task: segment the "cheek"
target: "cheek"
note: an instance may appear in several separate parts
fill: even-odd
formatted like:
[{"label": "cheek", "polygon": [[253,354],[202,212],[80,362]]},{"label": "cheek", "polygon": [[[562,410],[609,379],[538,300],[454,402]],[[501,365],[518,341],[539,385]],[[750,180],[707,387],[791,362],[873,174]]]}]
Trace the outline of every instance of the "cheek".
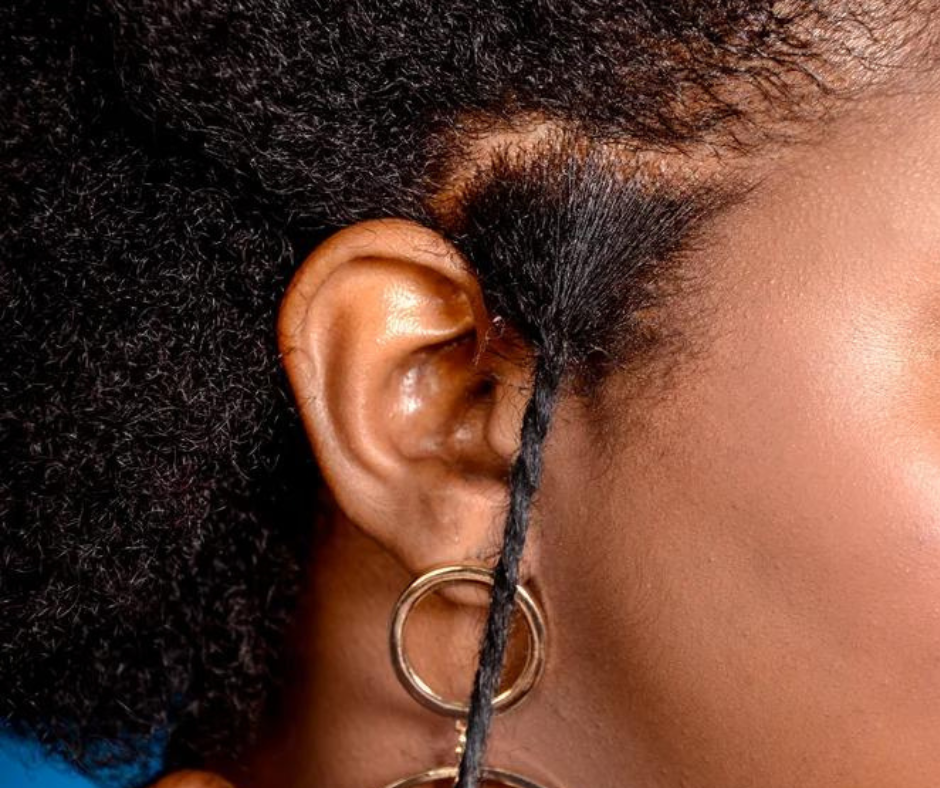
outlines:
[{"label": "cheek", "polygon": [[[940,448],[926,424],[919,423],[914,404],[924,393],[911,369],[906,333],[888,318],[868,321],[858,300],[850,314],[835,307],[785,326],[751,325],[752,343],[735,343],[715,356],[712,374],[705,370],[692,404],[699,416],[674,447],[683,460],[682,498],[686,503],[680,529],[695,531],[702,554],[719,556],[735,579],[724,600],[744,622],[752,621],[762,641],[801,655],[802,670],[826,668],[831,682],[863,681],[866,693],[890,701],[894,711],[907,702],[922,706],[928,694],[938,702],[936,670],[940,662]],[[706,572],[697,574],[705,588],[716,588]],[[854,703],[864,702],[854,686]],[[688,572],[703,564],[693,561]]]},{"label": "cheek", "polygon": [[930,121],[914,123],[909,106],[885,111],[883,124],[851,128],[825,145],[779,161],[751,204],[729,218],[700,268],[709,278],[686,306],[707,325],[688,325],[687,336],[706,336],[699,353],[678,365],[665,395],[635,398],[626,379],[614,379],[599,422],[622,427],[610,453],[598,452],[598,431],[574,416],[563,423],[542,499],[546,591],[565,589],[549,600],[559,624],[558,659],[569,671],[573,699],[585,697],[586,717],[630,733],[653,763],[667,764],[665,783],[709,786],[933,788],[940,773],[940,262],[940,138],[929,132],[940,119],[940,104],[924,106]]},{"label": "cheek", "polygon": [[561,532],[580,535],[554,541],[566,587],[582,590],[559,603],[582,643],[592,642],[596,675],[614,676],[609,684],[595,683],[597,709],[610,702],[639,720],[651,747],[668,751],[668,759],[726,785],[750,784],[756,773],[771,786],[804,763],[806,785],[841,779],[861,768],[886,777],[870,785],[920,785],[920,772],[940,769],[940,445],[937,415],[940,383],[922,338],[912,336],[904,310],[870,298],[864,287],[835,301],[823,286],[816,300],[804,289],[797,308],[786,294],[780,304],[757,287],[748,310],[727,316],[715,345],[643,426],[627,430],[612,457],[597,453],[590,438],[566,436],[566,471],[549,481],[546,508],[555,510]]},{"label": "cheek", "polygon": [[[933,243],[917,254],[898,241],[898,232],[857,227],[835,251],[824,244],[837,233],[826,227],[805,237],[827,239],[822,245],[788,250],[790,262],[772,258],[761,268],[773,274],[739,284],[742,307],[719,316],[718,337],[674,410],[670,454],[680,458],[672,473],[673,489],[685,503],[678,529],[695,532],[702,553],[723,561],[733,581],[709,582],[708,573],[698,573],[705,598],[716,587],[715,604],[727,605],[742,627],[753,626],[754,648],[803,674],[798,681],[822,701],[858,713],[862,709],[910,723],[929,721],[940,734],[940,421],[940,380],[936,334],[923,319],[940,292]],[[689,573],[702,565],[690,556]]]}]

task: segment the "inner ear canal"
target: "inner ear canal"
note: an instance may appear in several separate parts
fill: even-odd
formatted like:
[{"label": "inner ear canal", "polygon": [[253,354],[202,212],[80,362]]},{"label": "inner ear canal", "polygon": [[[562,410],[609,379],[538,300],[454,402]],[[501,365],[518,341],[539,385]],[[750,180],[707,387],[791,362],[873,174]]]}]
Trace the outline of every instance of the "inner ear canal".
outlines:
[{"label": "inner ear canal", "polygon": [[477,338],[475,332],[469,331],[459,337],[423,349],[413,354],[398,372],[398,390],[394,398],[397,405],[391,412],[392,425],[400,451],[410,458],[437,457],[453,467],[455,471],[474,476],[481,475],[492,476],[505,472],[508,464],[487,443],[487,424],[495,397],[496,379],[477,352]]}]

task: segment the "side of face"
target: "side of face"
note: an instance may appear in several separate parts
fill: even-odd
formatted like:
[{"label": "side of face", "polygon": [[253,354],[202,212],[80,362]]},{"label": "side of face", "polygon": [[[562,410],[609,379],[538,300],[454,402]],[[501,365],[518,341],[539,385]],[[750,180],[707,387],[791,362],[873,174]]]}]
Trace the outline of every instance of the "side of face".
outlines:
[{"label": "side of face", "polygon": [[[932,786],[940,769],[940,538],[940,444],[935,399],[940,382],[940,143],[928,132],[940,118],[940,99],[911,94],[861,103],[817,144],[788,148],[762,160],[758,187],[717,221],[685,261],[688,286],[653,317],[679,330],[679,356],[663,355],[663,375],[621,371],[608,379],[595,403],[568,397],[556,415],[523,574],[547,609],[550,641],[547,674],[531,701],[493,729],[493,762],[526,764],[557,784],[619,785],[624,776],[649,786]],[[488,331],[479,291],[454,250],[413,225],[380,223],[345,231],[307,261],[281,315],[285,360],[324,476],[349,523],[396,561],[397,573],[372,600],[363,651],[381,663],[387,612],[397,587],[432,565],[481,560],[499,539],[504,485],[525,392],[525,371],[503,353],[476,354],[469,339]],[[455,648],[430,637],[414,646],[433,664],[451,664]],[[482,362],[492,387],[477,387]]]},{"label": "side of face", "polygon": [[[930,786],[940,772],[940,239],[940,141],[932,132],[940,118],[940,100],[905,95],[875,102],[835,129],[824,144],[790,152],[768,165],[766,178],[750,199],[723,218],[709,246],[691,260],[706,285],[676,311],[697,351],[682,363],[659,394],[637,399],[627,375],[614,376],[595,426],[572,406],[555,431],[541,504],[540,541],[544,592],[556,632],[552,685],[567,713],[595,731],[593,758],[646,775],[650,785],[742,786]],[[597,424],[619,426],[608,451],[598,452]]]}]

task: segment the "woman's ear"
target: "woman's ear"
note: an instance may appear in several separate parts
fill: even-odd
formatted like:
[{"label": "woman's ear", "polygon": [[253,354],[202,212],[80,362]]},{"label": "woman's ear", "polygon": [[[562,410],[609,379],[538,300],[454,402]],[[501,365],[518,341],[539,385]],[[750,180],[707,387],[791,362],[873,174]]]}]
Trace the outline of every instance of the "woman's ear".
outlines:
[{"label": "woman's ear", "polygon": [[414,575],[441,563],[481,561],[497,550],[505,506],[507,470],[516,450],[527,381],[526,364],[501,341],[490,336],[492,327],[476,280],[455,249],[436,232],[402,219],[366,221],[338,232],[313,251],[297,273],[285,297],[279,320],[279,341],[287,374],[324,478],[345,516],[399,559]]}]

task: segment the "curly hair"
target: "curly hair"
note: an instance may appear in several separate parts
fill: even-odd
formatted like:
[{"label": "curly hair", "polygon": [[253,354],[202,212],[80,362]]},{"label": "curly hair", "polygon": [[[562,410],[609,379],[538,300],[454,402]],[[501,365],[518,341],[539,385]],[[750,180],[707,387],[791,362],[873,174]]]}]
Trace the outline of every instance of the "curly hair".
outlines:
[{"label": "curly hair", "polygon": [[[277,696],[278,662],[325,505],[309,482],[317,473],[280,370],[274,328],[279,299],[298,261],[329,231],[364,218],[400,215],[436,227],[457,242],[480,273],[487,301],[532,343],[576,323],[584,353],[571,351],[564,361],[590,367],[598,354],[621,362],[637,345],[615,352],[637,289],[621,288],[586,321],[531,321],[533,303],[557,318],[538,268],[522,282],[517,252],[527,245],[506,204],[535,205],[575,154],[562,145],[538,167],[503,159],[475,174],[443,213],[435,201],[467,158],[468,148],[490,130],[547,121],[582,143],[628,151],[680,151],[699,145],[747,150],[849,95],[915,39],[911,11],[918,3],[600,0],[316,0],[109,0],[97,3],[20,0],[1,9],[3,69],[10,84],[3,95],[3,214],[0,274],[0,716],[13,734],[37,739],[84,769],[130,781],[148,776],[131,770],[155,735],[168,737],[167,765],[189,765],[246,747]],[[663,197],[648,223],[632,221],[633,231],[653,230],[644,270],[678,251],[675,244],[696,214]],[[592,207],[576,189],[546,221],[578,224]],[[575,180],[585,185],[607,176],[589,156]],[[554,274],[603,283],[604,270],[583,268]],[[539,250],[538,260],[569,260],[555,247]]]}]

